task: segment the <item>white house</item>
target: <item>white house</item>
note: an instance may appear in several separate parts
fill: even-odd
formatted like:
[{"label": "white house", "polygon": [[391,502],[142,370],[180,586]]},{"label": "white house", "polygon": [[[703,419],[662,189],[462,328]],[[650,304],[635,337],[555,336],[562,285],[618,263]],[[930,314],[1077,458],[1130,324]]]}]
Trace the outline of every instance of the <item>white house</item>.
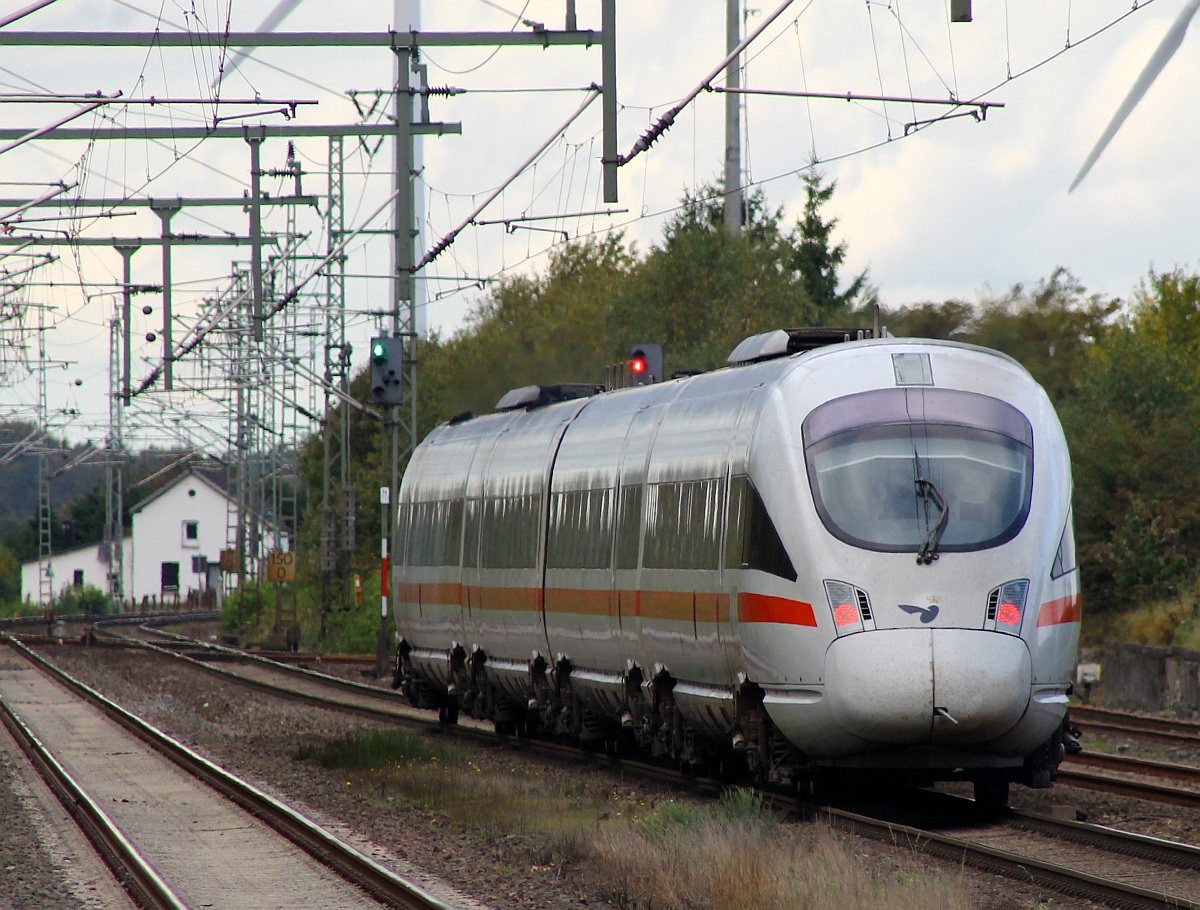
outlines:
[{"label": "white house", "polygon": [[[108,561],[105,546],[101,543],[94,543],[52,555],[47,563],[40,566],[38,560],[21,564],[21,589],[23,598],[34,603],[40,603],[41,585],[39,575],[39,567],[48,575],[51,581],[50,588],[57,597],[67,588],[72,586],[91,585],[102,590],[108,589]],[[123,543],[124,588],[128,589],[130,577],[130,537],[125,537]]]},{"label": "white house", "polygon": [[[190,592],[222,587],[219,566],[221,551],[225,549],[231,499],[221,487],[198,472],[189,470],[133,507],[131,534],[123,541],[123,567],[125,599],[139,605],[145,600],[170,603],[186,600]],[[107,572],[102,545],[94,544],[54,555],[49,564],[56,595],[72,584],[90,584],[105,590],[107,586]],[[22,564],[22,597],[29,601],[40,604],[39,563],[35,561]]]},{"label": "white house", "polygon": [[201,591],[209,587],[210,567],[215,571],[219,566],[221,550],[227,546],[227,524],[229,520],[230,498],[222,488],[201,474],[191,470],[138,503],[132,510],[131,558],[131,584],[126,587],[127,596],[140,603],[145,598],[162,601],[184,600],[190,591]]}]

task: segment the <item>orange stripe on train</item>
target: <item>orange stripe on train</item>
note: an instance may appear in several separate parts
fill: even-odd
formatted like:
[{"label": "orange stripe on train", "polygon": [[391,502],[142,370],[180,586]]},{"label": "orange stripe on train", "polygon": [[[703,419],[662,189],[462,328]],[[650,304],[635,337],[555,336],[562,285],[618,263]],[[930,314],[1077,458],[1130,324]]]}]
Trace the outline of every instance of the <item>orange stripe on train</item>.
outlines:
[{"label": "orange stripe on train", "polygon": [[738,614],[739,622],[754,623],[775,623],[816,627],[817,621],[811,604],[779,597],[748,592],[739,595],[738,604]]},{"label": "orange stripe on train", "polygon": [[1041,605],[1038,616],[1037,627],[1077,622],[1081,620],[1081,597],[1078,593],[1066,597],[1047,602]]},{"label": "orange stripe on train", "polygon": [[[651,619],[711,623],[728,623],[730,616],[729,595],[722,592],[673,592],[630,590],[549,588],[545,592],[545,612],[584,615],[613,616],[617,610],[624,615],[638,615]],[[461,604],[471,609],[485,609],[518,612],[537,612],[543,609],[542,589],[489,586],[464,586],[447,583],[402,583],[395,586],[398,602],[457,606]],[[815,625],[814,621],[802,624]]]}]

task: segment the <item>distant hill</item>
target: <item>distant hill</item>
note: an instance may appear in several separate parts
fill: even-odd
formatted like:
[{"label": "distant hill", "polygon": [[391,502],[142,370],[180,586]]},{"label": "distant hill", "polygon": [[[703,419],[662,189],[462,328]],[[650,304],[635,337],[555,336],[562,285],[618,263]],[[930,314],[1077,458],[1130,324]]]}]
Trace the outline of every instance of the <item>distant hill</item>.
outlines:
[{"label": "distant hill", "polygon": [[47,436],[42,437],[33,425],[21,422],[0,423],[0,461],[6,461],[0,468],[0,539],[7,540],[23,531],[37,519],[38,485],[38,451],[53,450],[49,457],[51,509],[56,512],[64,505],[90,493],[105,480],[105,466],[83,463],[65,471],[61,470],[90,447],[83,445],[69,445],[65,440]]},{"label": "distant hill", "polygon": [[[0,469],[0,541],[10,548],[19,562],[37,557],[38,452],[48,451],[52,520],[52,542],[54,551],[101,541],[104,535],[107,467],[102,453],[85,444],[69,445],[65,440],[39,434],[34,425],[22,422],[0,422]],[[226,483],[224,468],[212,461],[183,458],[182,451],[148,450],[131,456],[122,470],[125,481],[125,526],[129,527],[128,514],[130,508],[187,469],[200,469],[220,486]],[[172,463],[177,464],[149,481],[133,486],[139,479],[148,478]]]}]

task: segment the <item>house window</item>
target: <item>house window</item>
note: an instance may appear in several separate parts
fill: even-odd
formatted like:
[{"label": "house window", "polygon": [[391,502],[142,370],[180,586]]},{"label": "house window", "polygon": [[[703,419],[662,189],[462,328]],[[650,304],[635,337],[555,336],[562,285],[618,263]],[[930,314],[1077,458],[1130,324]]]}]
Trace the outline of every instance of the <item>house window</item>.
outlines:
[{"label": "house window", "polygon": [[198,521],[192,520],[187,520],[182,523],[182,546],[186,548],[199,548],[199,538]]},{"label": "house window", "polygon": [[84,569],[75,569],[73,573],[73,585],[76,587],[82,587],[84,583]]},{"label": "house window", "polygon": [[163,562],[161,565],[161,589],[164,593],[169,592],[177,592],[179,588],[180,564],[177,562]]}]

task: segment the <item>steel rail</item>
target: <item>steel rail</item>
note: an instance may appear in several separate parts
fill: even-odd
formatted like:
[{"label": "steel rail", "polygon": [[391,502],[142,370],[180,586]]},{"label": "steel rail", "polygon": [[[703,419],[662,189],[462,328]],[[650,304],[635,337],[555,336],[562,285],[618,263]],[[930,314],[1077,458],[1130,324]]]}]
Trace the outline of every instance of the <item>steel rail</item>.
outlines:
[{"label": "steel rail", "polygon": [[233,775],[84,684],[10,636],[3,636],[12,648],[78,695],[100,708],[117,723],[158,750],[190,774],[198,778],[271,827],[345,878],[382,902],[406,910],[452,910],[449,906],[416,884],[389,870],[333,835],[314,822],[245,781]]},{"label": "steel rail", "polygon": [[1183,745],[1200,748],[1200,723],[1193,721],[1170,719],[1130,713],[1083,705],[1072,705],[1070,709],[1072,721],[1079,724],[1086,732],[1111,734],[1178,745]]},{"label": "steel rail", "polygon": [[1171,780],[1200,787],[1200,767],[1122,755],[1096,752],[1087,750],[1067,758],[1066,770],[1080,770],[1087,768],[1131,774],[1137,774],[1163,780]]},{"label": "steel rail", "polygon": [[1070,896],[1102,902],[1111,906],[1126,908],[1185,908],[1200,910],[1200,903],[1155,890],[1108,879],[1079,870],[959,838],[836,808],[824,808],[821,813],[836,825],[844,825],[859,834],[900,845],[956,863],[967,863],[973,867],[1009,878],[1035,884]]},{"label": "steel rail", "polygon": [[0,696],[0,720],[62,805],[138,906],[150,910],[189,910],[140,852],[125,836],[112,820],[20,718],[6,701]]},{"label": "steel rail", "polygon": [[1157,802],[1190,807],[1195,809],[1200,808],[1200,792],[1143,781],[1135,781],[1092,772],[1074,770],[1060,766],[1057,778],[1060,782],[1083,788]]},{"label": "steel rail", "polygon": [[1026,810],[1010,808],[1006,811],[1016,826],[1052,836],[1060,840],[1097,848],[1137,859],[1143,859],[1180,869],[1200,871],[1200,847],[1098,825],[1050,816]]}]

